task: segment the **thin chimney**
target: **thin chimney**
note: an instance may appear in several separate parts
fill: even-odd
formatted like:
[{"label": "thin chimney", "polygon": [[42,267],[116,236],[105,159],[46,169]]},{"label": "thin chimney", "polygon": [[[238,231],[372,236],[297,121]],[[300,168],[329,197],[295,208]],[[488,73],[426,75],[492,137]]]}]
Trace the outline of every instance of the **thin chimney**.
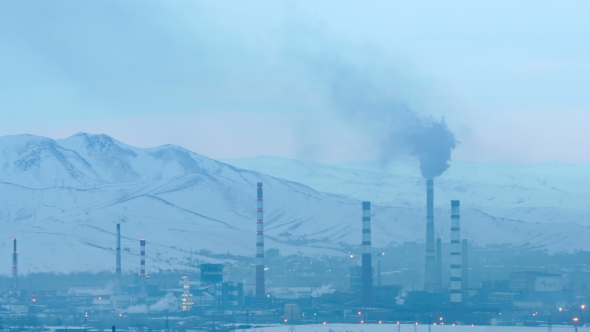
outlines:
[{"label": "thin chimney", "polygon": [[18,261],[17,242],[17,238],[13,238],[13,245],[12,266],[12,290],[13,294],[16,294],[18,290]]},{"label": "thin chimney", "polygon": [[140,239],[141,252],[140,271],[139,279],[140,287],[140,300],[144,302],[147,297],[146,288],[146,279],[145,258],[145,252],[146,240],[147,239],[144,238]]},{"label": "thin chimney", "polygon": [[461,256],[460,226],[460,200],[453,200],[451,203],[451,265],[450,288],[450,297],[451,305],[456,309],[460,308],[462,300],[461,263],[462,263]]},{"label": "thin chimney", "polygon": [[117,224],[117,235],[116,256],[116,279],[117,277],[116,283],[117,281],[116,290],[117,294],[121,294],[122,290],[122,285],[121,264],[121,237],[120,224]]},{"label": "thin chimney", "polygon": [[371,214],[370,210],[371,204],[367,200],[362,203],[362,248],[361,287],[361,306],[368,307],[372,306],[372,281],[371,250]]},{"label": "thin chimney", "polygon": [[434,219],[433,196],[433,179],[427,179],[427,211],[426,234],[425,263],[425,273],[424,290],[429,293],[433,293],[435,289],[436,278],[435,275],[435,252],[434,229]]},{"label": "thin chimney", "polygon": [[264,264],[264,220],[263,213],[264,215],[263,204],[263,183],[257,183],[257,211],[256,209],[257,217],[256,222],[257,226],[256,237],[256,292],[255,294],[257,298],[265,298],[265,287]]}]

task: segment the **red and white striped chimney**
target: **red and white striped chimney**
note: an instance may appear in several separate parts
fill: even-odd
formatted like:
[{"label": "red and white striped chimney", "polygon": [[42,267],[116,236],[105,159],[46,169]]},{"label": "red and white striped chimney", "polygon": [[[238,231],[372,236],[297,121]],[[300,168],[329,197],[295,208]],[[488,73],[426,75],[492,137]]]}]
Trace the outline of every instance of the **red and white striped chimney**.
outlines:
[{"label": "red and white striped chimney", "polygon": [[456,309],[460,308],[462,300],[462,271],[461,266],[462,262],[461,253],[460,226],[460,200],[451,200],[451,259],[450,292],[450,297],[451,305]]},{"label": "red and white striped chimney", "polygon": [[13,294],[16,294],[18,289],[18,261],[17,242],[17,238],[13,238],[13,244],[12,265],[12,290]]},{"label": "red and white striped chimney", "polygon": [[140,296],[144,301],[147,296],[146,293],[146,279],[145,258],[145,250],[146,240],[147,239],[144,238],[140,239],[141,252],[140,271],[139,279],[140,285]]},{"label": "red and white striped chimney", "polygon": [[265,288],[264,265],[264,239],[263,196],[263,183],[257,183],[257,208],[256,212],[257,216],[256,222],[257,226],[256,237],[256,285],[255,296],[258,298],[265,298]]},{"label": "red and white striped chimney", "polygon": [[361,306],[368,307],[372,306],[372,269],[371,240],[371,203],[367,201],[362,201],[362,245],[363,253],[362,251],[361,282]]}]

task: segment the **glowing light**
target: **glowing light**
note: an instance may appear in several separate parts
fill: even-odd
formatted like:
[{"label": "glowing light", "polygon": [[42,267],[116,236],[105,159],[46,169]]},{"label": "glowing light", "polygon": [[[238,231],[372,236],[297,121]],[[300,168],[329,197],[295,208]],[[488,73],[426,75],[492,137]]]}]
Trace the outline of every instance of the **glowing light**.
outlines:
[{"label": "glowing light", "polygon": [[364,324],[364,320],[361,320],[360,323],[363,324]]},{"label": "glowing light", "polygon": [[328,323],[324,321],[323,324],[326,325]]},{"label": "glowing light", "polygon": [[382,321],[381,320],[377,323],[382,324]]},{"label": "glowing light", "polygon": [[359,310],[358,315],[361,315],[363,313],[360,311]]},{"label": "glowing light", "polygon": [[352,254],[351,253],[350,258],[354,258],[354,255]]},{"label": "glowing light", "polygon": [[286,323],[289,321],[286,319],[283,321]]},{"label": "glowing light", "polygon": [[586,305],[585,307],[585,304],[582,304],[581,307],[581,309],[585,309]]},{"label": "glowing light", "polygon": [[443,317],[440,317],[439,320],[442,321],[443,319]]}]

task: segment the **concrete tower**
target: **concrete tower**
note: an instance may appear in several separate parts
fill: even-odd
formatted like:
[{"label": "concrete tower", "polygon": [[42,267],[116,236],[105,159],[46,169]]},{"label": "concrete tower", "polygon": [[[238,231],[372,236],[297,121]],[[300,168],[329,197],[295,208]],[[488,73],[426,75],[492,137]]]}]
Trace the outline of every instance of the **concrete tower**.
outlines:
[{"label": "concrete tower", "polygon": [[433,179],[427,179],[427,207],[426,237],[425,260],[425,271],[424,290],[432,294],[435,290],[436,277],[435,276],[435,251],[434,228],[434,219],[433,196]]},{"label": "concrete tower", "polygon": [[265,291],[264,261],[264,222],[263,213],[264,215],[263,206],[263,183],[257,183],[257,208],[256,212],[257,216],[256,222],[257,226],[256,237],[256,285],[255,296],[258,298],[263,298],[266,296]]},{"label": "concrete tower", "polygon": [[435,291],[437,292],[441,292],[443,287],[442,282],[443,278],[442,277],[442,242],[441,238],[436,238],[436,284]]}]

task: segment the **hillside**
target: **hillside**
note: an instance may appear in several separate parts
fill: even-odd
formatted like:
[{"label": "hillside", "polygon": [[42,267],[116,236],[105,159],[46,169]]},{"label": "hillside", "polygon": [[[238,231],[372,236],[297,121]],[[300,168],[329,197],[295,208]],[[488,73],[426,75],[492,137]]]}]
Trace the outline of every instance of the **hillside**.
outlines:
[{"label": "hillside", "polygon": [[[590,227],[590,191],[586,190],[590,185],[590,164],[570,165],[556,162],[536,164],[503,164],[452,162],[450,169],[440,177],[435,179],[435,204],[438,208],[448,210],[451,199],[460,199],[463,207],[474,208],[499,218],[513,219],[534,223],[575,223]],[[327,165],[284,159],[276,157],[257,157],[255,158],[232,159],[223,161],[234,166],[259,172],[305,184],[320,191],[344,195],[359,199],[368,199],[383,205],[421,209],[425,204],[424,179],[420,176],[417,162],[409,160],[386,163],[376,162]]]},{"label": "hillside", "polygon": [[[11,238],[19,237],[19,263],[21,271],[89,271],[112,270],[114,265],[115,223],[122,223],[123,270],[136,270],[139,262],[139,238],[147,238],[147,263],[149,272],[184,269],[200,262],[217,260],[208,253],[233,255],[237,259],[231,264],[249,264],[255,250],[255,183],[261,181],[265,186],[265,220],[266,248],[278,248],[282,254],[317,255],[344,255],[343,249],[360,244],[360,200],[356,197],[320,191],[299,183],[236,167],[201,156],[176,146],[165,146],[147,149],[131,147],[104,135],[79,134],[66,139],[57,140],[27,135],[0,137],[0,164],[4,166],[0,176],[0,223],[3,235],[0,241],[0,261],[8,263],[0,265],[0,274],[10,274]],[[536,224],[497,218],[467,206],[463,211],[463,234],[477,246],[500,245],[534,248],[550,251],[590,250],[590,245],[586,240],[590,235],[590,229],[572,223],[560,224]],[[374,201],[373,211],[374,245],[378,247],[397,245],[406,241],[424,241],[424,212],[420,207],[386,204]],[[448,240],[449,215],[445,209],[438,209],[435,232]],[[407,191],[423,191],[422,181],[417,181]]]}]

